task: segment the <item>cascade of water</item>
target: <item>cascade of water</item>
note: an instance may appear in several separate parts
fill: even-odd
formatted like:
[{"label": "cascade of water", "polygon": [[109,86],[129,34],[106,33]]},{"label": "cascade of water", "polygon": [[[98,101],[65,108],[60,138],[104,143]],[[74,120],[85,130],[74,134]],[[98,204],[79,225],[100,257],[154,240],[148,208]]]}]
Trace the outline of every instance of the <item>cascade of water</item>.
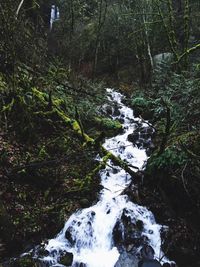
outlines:
[{"label": "cascade of water", "polygon": [[51,11],[50,24],[50,29],[52,29],[53,24],[55,21],[60,19],[60,14],[59,9],[56,5],[52,5],[51,7]]},{"label": "cascade of water", "polygon": [[[67,251],[74,254],[73,266],[102,267],[114,267],[120,255],[113,238],[113,233],[116,223],[120,221],[124,213],[133,222],[141,221],[143,225],[141,235],[144,239],[148,240],[148,244],[154,249],[156,258],[162,257],[160,232],[161,226],[156,223],[153,214],[146,208],[130,202],[126,195],[121,194],[124,189],[129,185],[131,178],[125,171],[109,162],[108,166],[100,172],[101,179],[101,183],[104,189],[100,193],[100,197],[98,203],[92,207],[81,210],[72,215],[66,223],[62,231],[53,239],[49,240],[45,248],[49,255],[40,259],[48,264],[46,266],[64,266],[59,263],[61,253]],[[113,119],[120,119],[123,123],[124,132],[112,138],[106,139],[104,147],[109,150],[111,149],[114,154],[130,164],[130,166],[134,166],[140,169],[144,168],[147,157],[145,149],[140,146],[139,148],[128,141],[128,136],[133,133],[139,124],[144,129],[150,126],[134,116],[133,111],[122,103],[123,95],[111,89],[107,89],[109,100],[117,104],[119,111],[118,115],[112,115]]]}]

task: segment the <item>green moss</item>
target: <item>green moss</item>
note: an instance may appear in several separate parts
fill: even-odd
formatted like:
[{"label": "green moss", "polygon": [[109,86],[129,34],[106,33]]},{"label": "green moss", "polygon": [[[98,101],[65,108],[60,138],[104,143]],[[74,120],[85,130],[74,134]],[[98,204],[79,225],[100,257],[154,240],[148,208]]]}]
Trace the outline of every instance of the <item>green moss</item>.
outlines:
[{"label": "green moss", "polygon": [[7,112],[5,111],[10,112],[11,111],[13,106],[15,102],[15,101],[14,97],[9,104],[3,106],[3,108],[1,112]]},{"label": "green moss", "polygon": [[65,104],[65,101],[63,99],[57,98],[53,100],[55,106],[60,107],[64,104]]},{"label": "green moss", "polygon": [[103,128],[109,130],[118,129],[116,130],[121,130],[122,128],[122,127],[121,123],[117,120],[115,120],[107,118],[101,118],[97,117],[96,116],[95,121],[97,124],[98,125]]},{"label": "green moss", "polygon": [[74,120],[70,121],[72,122],[72,126],[73,130],[79,133],[79,134],[83,134],[82,133],[80,126],[78,122]]},{"label": "green moss", "polygon": [[123,128],[121,123],[117,120],[113,120],[108,118],[95,117],[94,122],[97,127],[101,130],[104,131],[107,136],[113,136],[120,132],[122,129]]},{"label": "green moss", "polygon": [[107,153],[102,159],[95,169],[86,176],[85,180],[85,184],[88,185],[90,184],[93,178],[101,169],[105,168],[107,162],[111,156],[111,153]]},{"label": "green moss", "polygon": [[43,92],[42,92],[36,88],[34,88],[36,87],[32,88],[32,92],[34,97],[35,97],[43,103],[44,102],[46,102],[46,99],[47,95]]}]

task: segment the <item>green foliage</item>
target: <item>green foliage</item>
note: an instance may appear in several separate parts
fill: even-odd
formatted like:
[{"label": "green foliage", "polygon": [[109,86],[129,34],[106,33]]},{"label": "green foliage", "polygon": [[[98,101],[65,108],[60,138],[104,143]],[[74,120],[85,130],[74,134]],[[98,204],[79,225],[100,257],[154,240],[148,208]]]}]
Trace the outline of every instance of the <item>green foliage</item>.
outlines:
[{"label": "green foliage", "polygon": [[127,104],[132,108],[136,117],[140,116],[144,119],[153,121],[151,120],[155,119],[155,115],[156,109],[158,106],[159,105],[157,101],[152,98],[150,94],[149,96],[148,93],[146,93],[140,90],[135,90],[132,94],[130,98],[130,99],[127,100]]},{"label": "green foliage", "polygon": [[178,74],[167,71],[166,72],[163,68],[162,73],[158,74],[158,72],[154,82],[154,86],[156,94],[154,97],[158,100],[162,98],[167,102],[171,109],[171,115],[173,123],[178,123],[180,128],[179,127],[179,131],[189,125],[190,130],[198,129],[199,121],[200,116],[199,115],[200,94],[199,92],[200,80],[198,77],[192,76],[187,72]]},{"label": "green foliage", "polygon": [[145,98],[141,97],[138,97],[134,98],[131,102],[131,103],[133,106],[137,106],[142,108],[146,108],[147,107],[149,103],[148,102]]},{"label": "green foliage", "polygon": [[[147,171],[149,175],[155,179],[162,181],[162,189],[165,190],[173,186],[172,181],[179,186],[179,190],[183,190],[186,194],[185,201],[192,200],[196,208],[198,208],[199,198],[199,182],[198,184],[199,170],[198,166],[199,164],[199,136],[200,126],[199,105],[200,93],[199,89],[200,83],[198,69],[195,68],[193,73],[185,72],[178,73],[170,71],[168,68],[164,68],[158,72],[156,74],[151,93],[151,98],[154,98],[154,124],[157,130],[157,135],[155,141],[157,148],[149,159],[147,165]],[[166,133],[166,120],[167,122],[166,105],[170,110],[170,128],[166,138],[165,149],[160,153],[160,146]]]},{"label": "green foliage", "polygon": [[41,14],[37,13],[33,5],[33,1],[25,2],[20,11],[20,13],[17,18],[16,15],[18,4],[19,3],[9,0],[1,2],[0,11],[0,29],[1,33],[0,50],[0,71],[10,76],[9,79],[14,79],[15,74],[18,67],[22,62],[31,66],[35,69],[42,69],[46,55],[47,49],[47,44],[45,35],[44,26],[44,21]]},{"label": "green foliage", "polygon": [[166,148],[164,152],[160,155],[154,154],[148,161],[148,165],[147,172],[151,172],[156,170],[159,171],[164,171],[171,172],[179,167],[180,167],[186,162],[187,158],[186,154],[182,151],[179,150],[175,147],[168,147],[170,148]]}]

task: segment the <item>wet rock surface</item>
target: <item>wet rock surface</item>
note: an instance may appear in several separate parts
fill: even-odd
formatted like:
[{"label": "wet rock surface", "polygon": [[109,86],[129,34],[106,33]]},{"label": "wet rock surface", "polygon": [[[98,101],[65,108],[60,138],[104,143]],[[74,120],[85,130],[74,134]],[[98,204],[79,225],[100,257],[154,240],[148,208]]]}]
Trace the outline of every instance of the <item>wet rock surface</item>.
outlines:
[{"label": "wet rock surface", "polygon": [[[115,244],[119,250],[120,256],[115,266],[116,267],[172,267],[176,267],[176,264],[172,262],[162,264],[157,260],[155,258],[155,252],[153,248],[149,244],[149,239],[145,236],[144,236],[142,231],[144,226],[142,221],[138,220],[133,222],[129,216],[127,216],[127,212],[125,208],[121,217],[117,222],[114,228],[113,233],[113,239]],[[153,234],[153,232],[149,234]]]},{"label": "wet rock surface", "polygon": [[148,150],[152,150],[154,147],[153,143],[152,142],[152,138],[153,138],[155,134],[155,129],[150,126],[145,126],[139,123],[138,123],[136,128],[132,133],[128,135],[128,141],[132,142],[135,145],[139,148],[143,148],[147,149],[148,147]]},{"label": "wet rock surface", "polygon": [[63,256],[61,256],[59,263],[65,266],[71,266],[73,261],[73,254],[69,252],[65,252]]},{"label": "wet rock surface", "polygon": [[143,226],[143,222],[139,220],[135,222],[132,222],[131,218],[126,214],[127,212],[125,208],[120,219],[121,220],[118,220],[114,228],[113,233],[113,239],[116,245],[121,247],[122,246],[127,249],[131,249],[129,245],[133,245],[134,247],[138,247],[143,244],[145,238],[142,235]]},{"label": "wet rock surface", "polygon": [[124,209],[120,220],[118,220],[114,228],[113,233],[113,238],[115,245],[119,248],[120,256],[115,266],[116,267],[130,267],[128,266],[138,267],[138,262],[142,259],[153,260],[155,253],[153,249],[148,243],[148,238],[142,234],[143,232],[143,222],[139,220],[133,222],[131,218],[127,215],[127,211],[128,210]]},{"label": "wet rock surface", "polygon": [[82,263],[83,262],[79,263],[78,262],[74,263],[72,267],[86,267],[86,264]]},{"label": "wet rock surface", "polygon": [[127,252],[126,250],[122,250],[121,252],[120,250],[120,256],[116,264],[115,263],[115,267],[138,267],[138,260],[136,256],[135,257],[135,253]]},{"label": "wet rock surface", "polygon": [[138,263],[138,267],[161,267],[161,264],[156,260],[150,259],[152,260],[143,260]]}]

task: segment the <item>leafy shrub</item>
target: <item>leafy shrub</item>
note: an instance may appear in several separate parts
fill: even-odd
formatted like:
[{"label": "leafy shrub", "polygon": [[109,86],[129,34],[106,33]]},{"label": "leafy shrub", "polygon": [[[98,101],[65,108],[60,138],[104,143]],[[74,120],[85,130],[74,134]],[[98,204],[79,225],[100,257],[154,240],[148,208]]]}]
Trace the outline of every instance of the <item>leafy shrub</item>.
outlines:
[{"label": "leafy shrub", "polygon": [[161,155],[155,154],[149,159],[148,164],[148,171],[157,170],[167,170],[169,171],[175,168],[177,168],[183,165],[187,159],[187,157],[185,153],[184,152],[172,147],[171,149],[171,147],[166,149],[165,150]]},{"label": "leafy shrub", "polygon": [[142,116],[143,119],[152,120],[153,118],[154,111],[155,107],[155,102],[151,98],[146,96],[146,95],[139,91],[136,91],[132,96],[128,103],[133,109],[134,110],[134,114],[136,117],[141,116]]}]

